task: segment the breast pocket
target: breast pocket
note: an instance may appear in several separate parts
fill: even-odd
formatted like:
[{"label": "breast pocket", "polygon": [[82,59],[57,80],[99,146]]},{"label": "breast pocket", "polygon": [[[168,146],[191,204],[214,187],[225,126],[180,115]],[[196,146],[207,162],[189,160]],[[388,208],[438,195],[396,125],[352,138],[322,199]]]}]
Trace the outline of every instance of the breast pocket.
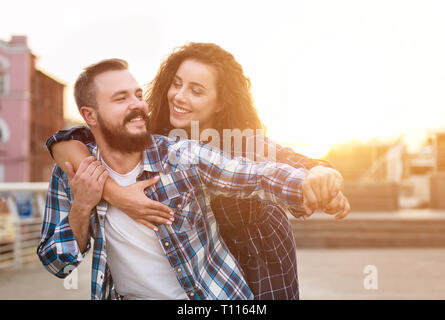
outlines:
[{"label": "breast pocket", "polygon": [[178,195],[168,199],[167,204],[174,212],[174,221],[171,226],[174,232],[184,232],[188,231],[193,230],[200,219],[202,219],[202,211],[194,189],[189,191]]},{"label": "breast pocket", "polygon": [[151,186],[145,190],[146,195],[151,199],[162,203],[170,207],[174,212],[174,221],[171,226],[172,232],[185,232],[194,229],[201,220],[203,216],[203,210],[205,210],[205,195],[198,176],[194,169],[181,170],[165,173],[159,172],[160,179],[156,184]]}]

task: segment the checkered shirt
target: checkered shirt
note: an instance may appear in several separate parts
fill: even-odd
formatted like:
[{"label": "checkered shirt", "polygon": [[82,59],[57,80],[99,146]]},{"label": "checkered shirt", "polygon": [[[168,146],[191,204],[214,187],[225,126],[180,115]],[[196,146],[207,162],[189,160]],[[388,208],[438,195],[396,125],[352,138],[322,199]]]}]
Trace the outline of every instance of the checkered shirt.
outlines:
[{"label": "checkered shirt", "polygon": [[[239,263],[246,277],[247,283],[254,294],[256,300],[299,300],[299,289],[296,254],[296,249],[292,227],[288,218],[289,213],[299,217],[299,212],[287,212],[277,205],[269,201],[264,201],[256,199],[236,199],[224,197],[213,197],[211,203],[212,209],[220,229],[221,234],[231,252]],[[276,162],[285,163],[297,168],[301,167],[309,169],[319,164],[329,166],[331,165],[318,160],[308,158],[289,148],[284,147],[263,136],[254,136],[243,140],[241,156],[258,161],[268,156],[269,151],[273,150]],[[253,149],[246,147],[250,144],[260,147]],[[231,150],[232,156],[236,155],[235,150]]]},{"label": "checkered shirt", "polygon": [[[152,199],[168,205],[175,210],[175,222],[171,225],[159,225],[159,230],[156,234],[168,260],[180,284],[190,299],[251,299],[255,297],[249,288],[242,270],[222,239],[211,206],[211,195],[240,198],[257,198],[279,204],[283,207],[297,209],[303,213],[301,186],[307,172],[304,168],[296,169],[284,164],[268,162],[257,163],[241,158],[231,158],[219,150],[195,141],[184,140],[178,141],[153,134],[151,146],[143,153],[143,162],[144,170],[137,180],[148,179],[157,175],[161,177],[158,183],[146,189],[146,195]],[[68,222],[68,215],[73,199],[66,175],[56,166],[53,171],[49,188],[41,239],[37,252],[43,264],[49,271],[62,278],[81,262],[90,248],[89,244],[84,254],[80,253],[78,246]],[[90,235],[94,240],[92,278],[92,299],[108,299],[117,297],[110,272],[106,262],[106,246],[104,234],[104,219],[107,209],[107,202],[101,201],[91,213],[90,224]],[[100,158],[96,146],[90,146],[93,154]]]}]

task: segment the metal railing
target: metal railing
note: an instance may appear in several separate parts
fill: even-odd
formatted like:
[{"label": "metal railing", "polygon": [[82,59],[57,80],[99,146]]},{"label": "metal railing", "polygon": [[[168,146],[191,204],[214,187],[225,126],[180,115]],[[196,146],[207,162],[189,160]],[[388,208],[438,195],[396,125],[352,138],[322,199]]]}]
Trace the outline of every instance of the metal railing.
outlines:
[{"label": "metal railing", "polygon": [[[48,187],[48,182],[29,183],[26,182],[22,183],[0,183],[0,195],[5,201],[7,205],[8,213],[0,213],[3,218],[0,221],[0,231],[3,230],[0,234],[0,269],[11,268],[20,268],[28,264],[38,262],[38,258],[36,254],[36,250],[39,242],[45,206],[45,198]],[[17,205],[17,201],[23,193],[27,195],[30,202],[31,208],[30,215],[26,216],[21,215]]]}]

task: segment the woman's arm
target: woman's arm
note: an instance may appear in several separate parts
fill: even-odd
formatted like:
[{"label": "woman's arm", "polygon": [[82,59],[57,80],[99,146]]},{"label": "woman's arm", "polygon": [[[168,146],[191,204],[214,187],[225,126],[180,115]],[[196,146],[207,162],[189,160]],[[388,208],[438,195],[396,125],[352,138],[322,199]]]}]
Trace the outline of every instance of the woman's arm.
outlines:
[{"label": "woman's arm", "polygon": [[53,143],[50,148],[53,155],[54,159],[60,168],[65,172],[67,172],[66,162],[70,162],[73,166],[76,172],[77,171],[82,160],[92,155],[85,144],[77,140],[69,140],[67,141],[62,141]]},{"label": "woman's arm", "polygon": [[[58,165],[66,173],[68,169],[66,165],[67,162],[71,163],[76,173],[81,162],[86,158],[91,156],[91,155],[86,145],[81,142],[77,140],[69,140],[67,141],[62,141],[53,143],[50,147],[53,155],[54,159]],[[114,206],[119,203],[115,203],[114,199],[122,192],[124,188],[118,185],[114,180],[109,178],[105,183],[103,195],[102,194],[103,199],[110,203]]]},{"label": "woman's arm", "polygon": [[[114,206],[124,212],[136,221],[141,223],[154,230],[158,230],[153,223],[171,224],[172,218],[171,208],[146,197],[143,191],[158,180],[156,178],[142,181],[126,187],[120,187],[113,179],[108,178],[104,186],[102,198]],[[63,171],[67,172],[66,162],[71,162],[76,172],[81,162],[81,161],[91,155],[87,147],[81,142],[77,140],[69,140],[52,143],[49,147],[57,164],[61,167]]]}]

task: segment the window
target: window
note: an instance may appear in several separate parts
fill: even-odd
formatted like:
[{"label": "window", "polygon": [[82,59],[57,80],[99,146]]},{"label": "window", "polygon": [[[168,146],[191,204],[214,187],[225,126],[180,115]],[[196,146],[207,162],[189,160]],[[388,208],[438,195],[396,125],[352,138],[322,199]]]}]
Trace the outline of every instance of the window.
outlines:
[{"label": "window", "polygon": [[8,126],[6,122],[1,118],[0,119],[0,143],[4,143],[9,141],[10,135],[9,127]]},{"label": "window", "polygon": [[9,63],[8,59],[7,59],[3,56],[0,55],[0,96],[7,95],[9,92],[9,76],[8,72],[10,64]]},{"label": "window", "polygon": [[0,70],[0,96],[2,96],[6,93],[5,86],[5,75]]}]

